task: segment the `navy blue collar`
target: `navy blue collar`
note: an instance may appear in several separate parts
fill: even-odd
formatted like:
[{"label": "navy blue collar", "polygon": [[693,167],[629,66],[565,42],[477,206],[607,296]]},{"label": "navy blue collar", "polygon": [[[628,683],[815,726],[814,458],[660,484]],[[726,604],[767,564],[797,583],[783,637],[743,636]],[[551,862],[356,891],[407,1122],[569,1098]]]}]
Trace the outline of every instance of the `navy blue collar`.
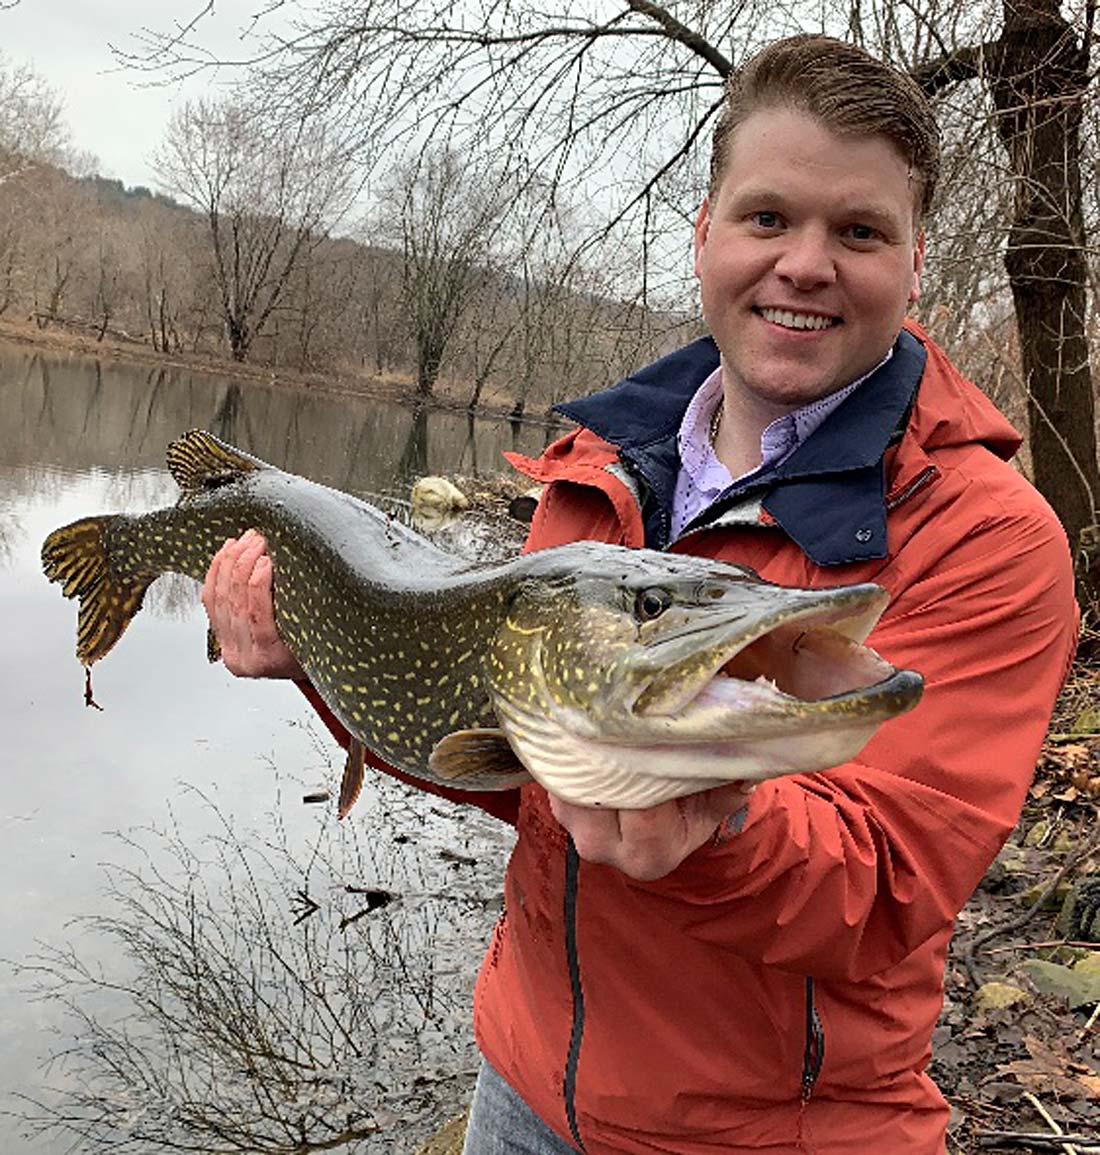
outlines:
[{"label": "navy blue collar", "polygon": [[[764,508],[817,565],[837,565],[886,556],[885,487],[882,464],[887,447],[908,412],[925,366],[926,350],[914,336],[903,329],[894,345],[894,355],[854,391],[784,463],[743,486],[733,486],[689,528],[702,528],[746,495],[759,494]],[[677,436],[687,404],[703,381],[719,366],[719,352],[709,336],[678,350],[608,389],[555,408],[617,447],[623,463],[644,483],[646,498],[643,508],[648,544],[661,549],[668,544],[669,513],[679,466]]]}]

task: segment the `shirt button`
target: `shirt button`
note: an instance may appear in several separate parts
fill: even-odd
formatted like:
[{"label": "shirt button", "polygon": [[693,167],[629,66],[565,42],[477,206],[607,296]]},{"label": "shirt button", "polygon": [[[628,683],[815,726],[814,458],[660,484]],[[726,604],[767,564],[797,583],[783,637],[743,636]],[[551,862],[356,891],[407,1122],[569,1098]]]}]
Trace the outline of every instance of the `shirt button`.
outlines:
[{"label": "shirt button", "polygon": [[873,535],[872,530],[868,528],[861,528],[856,531],[855,536],[856,540],[861,543],[866,543],[870,541]]}]

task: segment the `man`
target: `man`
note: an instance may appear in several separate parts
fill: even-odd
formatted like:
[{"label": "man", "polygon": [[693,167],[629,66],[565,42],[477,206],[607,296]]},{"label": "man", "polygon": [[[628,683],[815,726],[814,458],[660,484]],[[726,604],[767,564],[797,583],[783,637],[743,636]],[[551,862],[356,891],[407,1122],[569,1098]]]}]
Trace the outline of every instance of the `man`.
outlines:
[{"label": "man", "polygon": [[[528,548],[587,538],[689,552],[750,565],[769,581],[806,586],[878,581],[892,600],[870,641],[889,661],[924,673],[926,694],[915,713],[885,724],[856,760],[825,773],[776,779],[748,793],[735,783],[643,811],[586,810],[527,786],[520,793],[505,905],[475,991],[475,1026],[485,1062],[472,1109],[467,1152],[711,1153],[748,1151],[933,1155],[944,1150],[947,1107],[926,1073],[953,920],[1018,819],[1051,709],[1075,645],[1076,611],[1067,542],[1049,507],[1006,461],[1020,445],[1018,435],[905,314],[919,293],[925,246],[920,222],[934,192],[939,150],[933,115],[913,83],[853,47],[816,36],[774,43],[732,78],[715,140],[710,188],[695,224],[695,267],[711,334],[604,393],[562,408],[579,427],[521,469],[545,485]],[[213,564],[203,596],[231,667],[241,673],[295,673],[275,634],[262,540],[229,543]]]}]

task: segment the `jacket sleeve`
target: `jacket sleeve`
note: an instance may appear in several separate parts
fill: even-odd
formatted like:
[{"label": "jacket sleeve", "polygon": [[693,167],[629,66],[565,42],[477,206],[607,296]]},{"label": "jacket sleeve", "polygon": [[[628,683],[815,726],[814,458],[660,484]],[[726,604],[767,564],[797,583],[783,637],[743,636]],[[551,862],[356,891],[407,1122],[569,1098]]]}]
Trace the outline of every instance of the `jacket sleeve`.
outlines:
[{"label": "jacket sleeve", "polygon": [[[502,791],[486,791],[464,790],[439,785],[401,772],[367,750],[366,761],[370,767],[406,784],[451,801],[475,805],[493,816],[514,826],[517,822],[519,806],[519,790],[515,788]],[[327,706],[315,688],[307,681],[298,681],[296,684],[339,744],[346,749],[349,742],[349,734]]]},{"label": "jacket sleeve", "polygon": [[742,831],[718,836],[661,881],[637,884],[657,900],[693,906],[692,933],[761,963],[825,978],[863,979],[890,967],[953,922],[1019,818],[1055,700],[1075,649],[1077,613],[1068,548],[1062,528],[1037,496],[1027,510],[999,513],[948,546],[937,539],[936,517],[917,531],[905,548],[923,550],[934,560],[900,589],[868,642],[890,661],[924,674],[925,694],[915,711],[883,725],[857,759],[827,772],[779,779],[762,784],[752,796]]}]

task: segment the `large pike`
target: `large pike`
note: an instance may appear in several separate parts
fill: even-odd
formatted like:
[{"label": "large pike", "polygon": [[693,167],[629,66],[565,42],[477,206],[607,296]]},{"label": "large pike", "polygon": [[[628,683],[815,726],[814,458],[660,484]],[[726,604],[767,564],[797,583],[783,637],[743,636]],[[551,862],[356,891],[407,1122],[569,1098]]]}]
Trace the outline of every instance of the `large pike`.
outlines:
[{"label": "large pike", "polygon": [[473,565],[452,557],[364,501],[278,470],[202,431],[191,431],[168,447],[168,466],[182,491],[177,505],[139,516],[116,514],[83,519],[49,534],[42,551],[45,573],[79,601],[77,657],[88,668],[110,651],[140,607],[146,588],[164,571],[202,577],[223,541],[254,527],[265,536],[273,562],[276,626],[310,680],[353,738],[340,809],[345,814],[359,789],[364,747],[399,769],[429,781],[473,789],[506,789],[534,777],[557,795],[580,804],[637,809],[727,781],[822,770],[854,757],[881,723],[915,706],[923,689],[919,674],[894,668],[862,643],[886,606],[887,594],[870,583],[807,591],[775,586],[741,567],[687,556],[583,542],[531,553],[501,564]]}]

